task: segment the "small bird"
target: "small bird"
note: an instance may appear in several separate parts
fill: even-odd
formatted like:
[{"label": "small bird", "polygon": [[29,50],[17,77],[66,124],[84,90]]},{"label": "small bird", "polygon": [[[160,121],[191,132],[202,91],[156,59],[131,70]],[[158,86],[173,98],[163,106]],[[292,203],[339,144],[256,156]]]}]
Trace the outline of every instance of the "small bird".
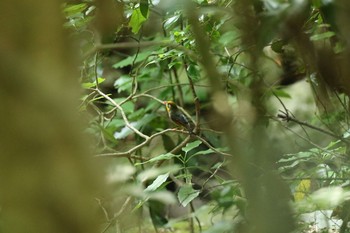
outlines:
[{"label": "small bird", "polygon": [[164,101],[163,104],[165,105],[169,118],[176,124],[187,129],[190,134],[193,134],[193,131],[195,127],[194,122],[181,110],[179,108],[173,101]]}]

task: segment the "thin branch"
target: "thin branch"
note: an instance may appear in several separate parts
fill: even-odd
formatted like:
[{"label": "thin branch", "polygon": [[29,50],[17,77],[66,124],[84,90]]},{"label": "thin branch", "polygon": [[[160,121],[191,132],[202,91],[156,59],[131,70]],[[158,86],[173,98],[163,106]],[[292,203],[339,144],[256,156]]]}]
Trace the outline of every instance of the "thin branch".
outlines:
[{"label": "thin branch", "polygon": [[110,102],[121,112],[123,119],[127,127],[134,131],[136,134],[143,138],[147,140],[150,137],[142,133],[134,127],[132,126],[128,120],[124,111],[121,106],[114,101],[114,100],[104,93],[98,89],[95,89],[98,93]]},{"label": "thin branch", "polygon": [[[203,132],[204,131],[211,132],[217,134],[223,134],[223,132],[222,131],[218,131],[210,128],[205,128],[201,127],[201,131]],[[203,123],[202,124],[203,126]]]},{"label": "thin branch", "polygon": [[97,52],[96,52],[94,60],[94,74],[96,86],[96,88],[99,88],[98,76],[98,72],[97,68],[98,70],[97,64],[98,66],[97,62],[98,64],[98,57],[99,53]]},{"label": "thin branch", "polygon": [[288,121],[294,122],[300,125],[305,126],[307,127],[323,133],[339,140],[340,140],[345,143],[350,143],[342,137],[324,129],[317,127],[306,122],[303,122],[289,115],[288,113],[282,112],[277,115],[277,117],[285,121],[290,122]]},{"label": "thin branch", "polygon": [[105,44],[98,44],[93,48],[83,55],[84,59],[99,51],[114,49],[139,48],[144,47],[156,46],[169,47],[183,52],[188,56],[195,60],[198,60],[198,56],[192,51],[181,45],[174,43],[170,41],[165,40],[163,41],[151,41],[131,42],[124,42]]},{"label": "thin branch", "polygon": [[350,179],[348,178],[323,178],[307,177],[282,177],[282,179],[287,180],[292,180],[290,181],[297,180],[303,180],[307,179],[321,181],[347,181]]},{"label": "thin branch", "polygon": [[95,157],[106,157],[123,158],[127,158],[142,161],[144,162],[148,160],[147,158],[144,158],[140,156],[132,155],[132,153],[133,152],[136,150],[142,147],[143,145],[142,146],[137,148],[134,150],[132,150],[132,152],[130,152],[131,150],[124,152],[116,152],[106,153],[95,155]]},{"label": "thin branch", "polygon": [[201,233],[202,231],[202,227],[199,219],[195,214],[195,208],[192,200],[190,203],[190,208],[191,214],[194,218],[196,221],[199,228],[199,232]]},{"label": "thin branch", "polygon": [[199,133],[200,131],[199,124],[201,123],[199,122],[200,116],[200,104],[199,99],[196,92],[194,84],[192,79],[188,73],[188,64],[184,57],[183,60],[182,58],[183,62],[186,72],[189,83],[190,88],[192,93],[195,105],[195,112],[196,116],[195,125],[194,133]]},{"label": "thin branch", "polygon": [[206,184],[215,176],[222,166],[223,166],[224,162],[220,164],[210,176],[206,179],[202,185],[201,192],[204,190]]},{"label": "thin branch", "polygon": [[[178,84],[177,74],[176,67],[174,66],[172,66],[170,70],[169,68],[167,71],[169,76],[169,80],[173,85],[173,78],[172,71],[174,74],[175,78],[176,79]],[[167,35],[167,32],[165,27],[165,23],[166,21],[165,17],[163,17],[163,21],[162,26],[163,35],[166,39]],[[178,88],[180,96],[180,101],[181,105],[183,104],[182,93],[182,88],[178,86]],[[171,58],[169,56],[166,60],[168,68],[169,67],[170,67],[171,62]],[[171,91],[173,99],[175,100],[175,92],[174,88],[171,88]],[[169,48],[165,48],[165,51],[168,52],[169,52]]]},{"label": "thin branch", "polygon": [[[177,88],[179,93],[179,101],[181,106],[185,105],[184,104],[184,100],[183,91],[181,87],[183,86],[179,85],[176,85]],[[180,80],[175,66],[172,67],[172,68],[174,76],[175,81],[176,83],[174,84],[178,84],[180,83],[179,79]]]},{"label": "thin branch", "polygon": [[198,135],[195,135],[195,137],[201,141],[212,150],[217,153],[222,155],[232,157],[232,155],[224,152],[222,152],[213,147],[210,143],[203,138]]},{"label": "thin branch", "polygon": [[[152,91],[161,89],[175,86],[187,86],[191,84],[188,83],[179,83],[175,84],[170,84],[157,86],[153,88],[151,88],[143,92],[143,94],[147,93]],[[194,84],[194,86],[199,87],[211,88],[210,87],[210,85],[198,84]]]},{"label": "thin branch", "polygon": [[[187,136],[179,145],[174,148],[168,153],[172,153],[172,154],[176,153],[190,141],[191,137],[192,136]],[[160,167],[165,161],[166,160],[161,160],[154,166],[156,167]]]},{"label": "thin branch", "polygon": [[[284,108],[285,112],[284,112],[287,116],[292,115],[293,118],[295,118],[293,113],[287,109],[285,105],[279,96],[272,91],[273,95],[275,96],[282,106]],[[309,136],[307,132],[303,126],[301,126],[301,127],[307,136],[309,137]]]},{"label": "thin branch", "polygon": [[[123,152],[105,153],[96,155],[96,157],[124,157],[131,158],[132,153],[146,145],[152,140],[156,137],[166,133],[169,132],[174,132],[174,130],[172,129],[167,129],[160,132],[154,134],[148,137],[146,140],[134,147],[133,147],[127,151]],[[147,161],[147,159],[143,158],[137,156],[137,157],[134,156],[135,159]],[[182,130],[181,132],[183,132]]]},{"label": "thin branch", "polygon": [[157,98],[156,97],[149,94],[137,94],[139,95],[135,95],[131,98],[133,99],[140,98],[140,97],[144,97],[151,98],[160,103],[163,104],[164,101],[161,100]]},{"label": "thin branch", "polygon": [[325,149],[321,146],[313,142],[309,139],[301,135],[293,130],[282,124],[281,123],[282,127],[284,127],[286,129],[299,137],[312,145],[317,148],[324,152],[330,153],[336,156],[342,156],[341,154],[337,153],[331,152]]},{"label": "thin branch", "polygon": [[79,110],[80,109],[84,106],[85,103],[86,105],[90,103],[89,102],[93,100],[98,95],[93,91],[89,93],[83,100],[79,106]]},{"label": "thin branch", "polygon": [[106,209],[102,204],[102,203],[101,199],[97,198],[95,198],[95,199],[102,210],[104,214],[107,221],[110,221],[109,215]]},{"label": "thin branch", "polygon": [[107,226],[103,229],[104,230],[100,232],[102,233],[105,233],[110,227],[124,212],[127,207],[130,203],[132,199],[132,198],[133,197],[129,196],[124,203],[121,208],[109,222]]},{"label": "thin branch", "polygon": [[[167,129],[160,132],[154,134],[148,137],[146,140],[139,144],[133,147],[127,151],[121,152],[104,153],[96,155],[96,157],[111,157],[122,158],[122,157],[135,159],[138,160],[145,161],[149,160],[147,158],[143,158],[139,156],[133,156],[132,153],[146,145],[152,140],[156,137],[157,137],[169,132],[175,132],[184,134],[188,134],[188,132],[183,130],[171,129]],[[187,137],[182,143],[173,149],[170,153],[174,153],[176,152],[184,146],[188,141],[186,141]],[[219,152],[217,153],[221,153],[223,152]]]}]

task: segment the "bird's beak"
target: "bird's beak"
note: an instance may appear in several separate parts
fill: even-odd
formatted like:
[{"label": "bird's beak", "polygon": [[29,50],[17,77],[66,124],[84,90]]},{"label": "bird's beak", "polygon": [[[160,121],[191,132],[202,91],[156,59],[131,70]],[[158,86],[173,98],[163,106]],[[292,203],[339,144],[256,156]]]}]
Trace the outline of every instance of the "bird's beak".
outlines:
[{"label": "bird's beak", "polygon": [[163,104],[166,105],[167,103],[167,101],[163,101]]}]

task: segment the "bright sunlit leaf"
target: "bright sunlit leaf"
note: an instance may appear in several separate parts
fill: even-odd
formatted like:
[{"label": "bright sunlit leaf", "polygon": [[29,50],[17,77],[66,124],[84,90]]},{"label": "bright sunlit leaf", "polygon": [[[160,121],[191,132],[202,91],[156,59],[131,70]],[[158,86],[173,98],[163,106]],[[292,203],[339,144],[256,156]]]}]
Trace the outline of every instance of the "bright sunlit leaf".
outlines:
[{"label": "bright sunlit leaf", "polygon": [[147,20],[148,16],[148,9],[147,12],[147,16],[143,15],[144,11],[142,13],[140,8],[135,8],[137,9],[134,9],[129,23],[129,27],[131,27],[134,34],[137,34],[139,31],[143,23]]}]

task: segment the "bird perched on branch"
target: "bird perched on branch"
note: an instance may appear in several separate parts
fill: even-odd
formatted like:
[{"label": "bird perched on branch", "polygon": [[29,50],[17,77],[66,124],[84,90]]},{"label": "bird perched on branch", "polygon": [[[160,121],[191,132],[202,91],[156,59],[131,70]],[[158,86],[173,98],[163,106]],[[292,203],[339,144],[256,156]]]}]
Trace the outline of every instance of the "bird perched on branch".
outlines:
[{"label": "bird perched on branch", "polygon": [[189,133],[191,134],[195,133],[193,131],[195,127],[195,125],[191,118],[184,113],[173,101],[164,101],[163,104],[165,105],[169,118],[176,124],[188,130]]}]

